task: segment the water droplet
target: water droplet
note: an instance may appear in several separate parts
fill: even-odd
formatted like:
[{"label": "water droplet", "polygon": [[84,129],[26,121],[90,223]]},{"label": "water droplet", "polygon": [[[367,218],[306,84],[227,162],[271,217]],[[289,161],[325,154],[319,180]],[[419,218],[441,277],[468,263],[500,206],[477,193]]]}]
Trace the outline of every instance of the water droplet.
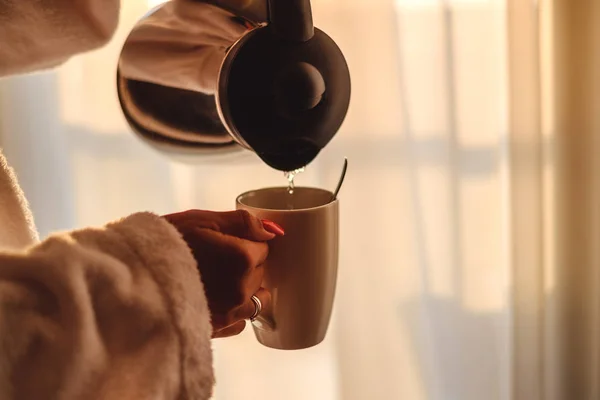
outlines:
[{"label": "water droplet", "polygon": [[284,175],[288,181],[288,192],[291,196],[294,192],[295,186],[294,182],[294,178],[300,173],[304,172],[306,167],[302,167],[293,171],[289,171],[284,173]]}]

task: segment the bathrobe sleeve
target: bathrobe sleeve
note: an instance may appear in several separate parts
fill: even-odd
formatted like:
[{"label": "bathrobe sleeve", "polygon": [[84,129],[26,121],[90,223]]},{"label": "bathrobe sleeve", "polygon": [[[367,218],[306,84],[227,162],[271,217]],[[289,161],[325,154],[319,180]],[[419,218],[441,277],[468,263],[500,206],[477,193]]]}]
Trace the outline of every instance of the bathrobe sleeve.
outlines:
[{"label": "bathrobe sleeve", "polygon": [[116,29],[118,23],[120,0],[0,0],[0,76],[29,72],[52,67],[61,64],[73,55],[100,47],[110,39]]},{"label": "bathrobe sleeve", "polygon": [[165,220],[151,213],[138,213],[100,229],[87,229],[56,235],[22,252],[0,252],[0,400],[52,399],[210,399],[213,386],[210,314],[195,259],[176,229]]},{"label": "bathrobe sleeve", "polygon": [[[188,399],[210,399],[213,383],[210,316],[196,262],[186,244],[174,227],[153,213],[139,213],[99,229],[88,229],[57,235],[24,250],[0,250],[0,400]],[[34,71],[59,65],[73,55],[100,47],[112,37],[118,22],[119,0],[0,0],[0,76]],[[0,226],[9,236],[14,227]]]}]

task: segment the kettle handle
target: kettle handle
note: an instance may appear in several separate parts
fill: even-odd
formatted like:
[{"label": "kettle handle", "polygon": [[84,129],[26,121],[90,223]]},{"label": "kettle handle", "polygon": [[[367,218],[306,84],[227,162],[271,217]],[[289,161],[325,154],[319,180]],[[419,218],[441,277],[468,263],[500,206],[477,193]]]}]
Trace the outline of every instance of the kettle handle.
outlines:
[{"label": "kettle handle", "polygon": [[310,0],[268,0],[269,18],[269,24],[273,27],[276,34],[286,40],[297,42],[305,42],[311,39],[314,34],[314,29],[311,5]]}]

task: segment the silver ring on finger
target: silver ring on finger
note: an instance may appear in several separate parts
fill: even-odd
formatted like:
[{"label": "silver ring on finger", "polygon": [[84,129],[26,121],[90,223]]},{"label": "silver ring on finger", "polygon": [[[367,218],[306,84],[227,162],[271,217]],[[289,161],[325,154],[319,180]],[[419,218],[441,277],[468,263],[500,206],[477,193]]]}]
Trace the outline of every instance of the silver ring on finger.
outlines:
[{"label": "silver ring on finger", "polygon": [[252,297],[251,295],[251,300],[254,302],[255,306],[255,310],[253,314],[250,318],[250,322],[254,322],[261,312],[262,310],[262,303],[260,299],[255,295],[253,295]]}]

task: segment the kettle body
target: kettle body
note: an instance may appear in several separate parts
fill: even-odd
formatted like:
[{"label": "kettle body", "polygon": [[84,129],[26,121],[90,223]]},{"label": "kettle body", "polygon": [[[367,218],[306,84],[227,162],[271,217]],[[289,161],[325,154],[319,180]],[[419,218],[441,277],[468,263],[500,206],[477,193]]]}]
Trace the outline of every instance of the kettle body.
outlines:
[{"label": "kettle body", "polygon": [[339,130],[348,109],[350,98],[350,77],[348,67],[342,53],[333,40],[313,25],[309,0],[171,0],[153,9],[134,26],[122,49],[117,70],[117,89],[124,116],[135,133],[156,149],[175,156],[202,156],[235,153],[244,149],[254,151],[265,163],[278,170],[287,171],[302,167],[311,162]]}]

